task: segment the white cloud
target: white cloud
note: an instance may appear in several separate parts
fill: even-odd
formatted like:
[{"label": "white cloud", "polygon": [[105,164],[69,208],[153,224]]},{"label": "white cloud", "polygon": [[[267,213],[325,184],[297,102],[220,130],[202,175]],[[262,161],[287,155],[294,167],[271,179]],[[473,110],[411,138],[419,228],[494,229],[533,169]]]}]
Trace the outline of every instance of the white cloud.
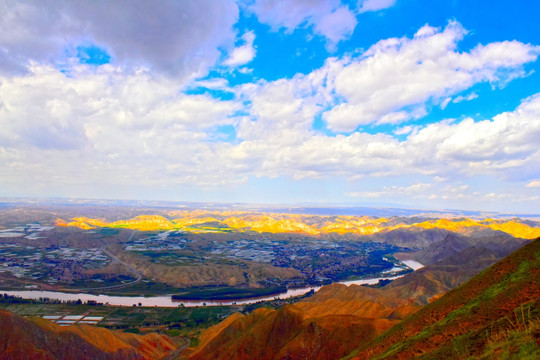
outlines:
[{"label": "white cloud", "polygon": [[461,186],[460,181],[454,181],[452,185],[442,185],[435,180],[433,183],[418,183],[408,186],[384,186],[379,190],[352,192],[344,193],[349,197],[363,199],[378,199],[379,201],[408,202],[413,198],[417,206],[433,205],[434,200],[439,207],[442,201],[446,204],[462,204],[459,206],[465,206],[473,204],[472,209],[477,210],[479,206],[485,208],[493,204],[504,202],[507,208],[511,203],[515,203],[514,209],[521,207],[523,203],[534,203],[540,197],[516,192],[509,193],[505,192],[475,191],[467,184]]},{"label": "white cloud", "polygon": [[409,126],[404,126],[400,128],[398,128],[392,132],[396,135],[404,135],[412,133],[413,131],[417,131],[418,129],[417,127],[411,126],[407,125]]},{"label": "white cloud", "polygon": [[506,202],[515,202],[519,203],[526,202],[537,201],[540,197],[536,196],[531,196],[513,193],[489,193],[487,194],[476,194],[476,197],[479,198],[483,197],[486,201],[500,201],[502,200]]},{"label": "white cloud", "polygon": [[367,191],[363,192],[348,192],[344,194],[349,197],[361,198],[365,198],[370,199],[383,197],[386,193],[382,191]]},{"label": "white cloud", "polygon": [[243,74],[250,74],[254,71],[252,70],[254,69],[246,67],[242,67],[237,70],[237,71]]},{"label": "white cloud", "polygon": [[315,32],[324,35],[328,40],[327,48],[330,50],[334,50],[335,46],[338,42],[351,36],[356,26],[357,21],[353,13],[346,7],[340,6],[330,13],[320,18],[320,19],[315,25]]},{"label": "white cloud", "polygon": [[358,12],[362,13],[363,12],[376,11],[384,9],[391,7],[395,4],[396,0],[359,0],[358,3]]},{"label": "white cloud", "polygon": [[346,103],[343,103],[336,106],[323,114],[323,118],[328,124],[331,129],[337,132],[350,132],[355,130],[358,126],[370,124],[376,115],[371,110],[369,106],[357,106]]},{"label": "white cloud", "polygon": [[440,105],[441,109],[445,109],[452,100],[452,98],[450,97],[448,97],[446,98],[442,101]]},{"label": "white cloud", "polygon": [[228,59],[224,60],[224,65],[234,67],[247,64],[252,61],[255,56],[256,51],[253,45],[255,35],[253,31],[249,31],[244,34],[241,38],[243,42],[243,45],[234,48]]},{"label": "white cloud", "polygon": [[40,183],[58,187],[62,184],[117,184],[145,186],[149,184],[194,183],[201,184],[238,181],[237,176],[214,161],[216,146],[209,141],[209,136],[219,125],[232,124],[236,121],[232,116],[239,104],[229,101],[223,101],[204,95],[185,95],[178,92],[177,82],[159,78],[153,78],[144,72],[125,75],[112,66],[102,66],[93,72],[84,66],[75,70],[71,78],[51,67],[35,65],[27,75],[3,80],[0,84],[0,97],[4,104],[0,110],[0,142],[4,151],[0,156],[0,165],[11,170],[0,175],[0,182],[7,183],[22,179],[40,179]]},{"label": "white cloud", "polygon": [[526,186],[530,188],[536,188],[540,187],[540,180],[532,180],[534,181],[530,181]]},{"label": "white cloud", "polygon": [[407,120],[412,116],[408,113],[404,111],[397,111],[399,112],[395,112],[387,114],[383,116],[379,119],[377,123],[382,124],[398,124]]},{"label": "white cloud", "polygon": [[441,162],[448,167],[448,171],[457,171],[462,174],[497,174],[502,177],[525,176],[528,171],[539,171],[534,163],[540,155],[540,151],[535,141],[540,135],[540,93],[525,100],[515,111],[503,113],[496,116],[491,120],[487,120],[476,122],[471,119],[466,119],[458,123],[444,122],[429,125],[407,139],[406,146],[416,153],[420,153],[420,149],[432,158],[431,166]]},{"label": "white cloud", "polygon": [[[5,170],[0,175],[1,184],[24,184],[28,187],[65,184],[106,184],[105,188],[136,183],[142,186],[194,186],[210,189],[245,182],[247,178],[284,176],[298,179],[334,177],[353,180],[361,177],[374,178],[384,176],[429,176],[437,186],[428,187],[425,180],[406,187],[400,186],[356,194],[356,196],[384,199],[388,192],[421,199],[473,200],[480,198],[464,185],[449,186],[456,182],[483,174],[507,181],[509,174],[518,174],[516,180],[529,181],[530,187],[536,184],[540,170],[540,151],[536,143],[540,135],[540,94],[528,98],[516,109],[483,121],[447,121],[418,128],[403,128],[402,132],[410,134],[402,142],[392,135],[357,133],[332,137],[314,132],[311,127],[314,116],[320,112],[319,102],[326,97],[317,93],[309,76],[297,76],[292,79],[237,86],[238,101],[223,101],[203,95],[180,95],[173,81],[153,78],[144,73],[125,75],[112,66],[101,67],[93,72],[82,66],[70,78],[51,67],[35,65],[28,75],[1,79],[0,94],[3,104],[0,108],[0,164]],[[209,140],[218,125],[230,125],[236,130],[236,140],[230,143]],[[233,115],[242,109],[247,114],[239,119]],[[40,185],[26,180],[40,177]],[[247,108],[241,105],[245,100],[251,104]]]},{"label": "white cloud", "polygon": [[345,195],[352,197],[367,198],[391,198],[395,196],[405,196],[409,198],[429,198],[433,199],[432,194],[426,194],[431,189],[432,185],[428,183],[416,183],[406,187],[400,186],[386,186],[380,191],[358,192],[350,192]]},{"label": "white cloud", "polygon": [[200,87],[209,89],[222,90],[229,89],[229,87],[227,79],[221,78],[213,78],[209,79],[203,80],[198,80],[191,83],[190,86],[192,88],[196,88]]},{"label": "white cloud", "polygon": [[233,25],[237,22],[239,12],[237,4],[232,0],[213,1],[203,0],[192,2],[170,0],[151,2],[141,0],[110,2],[84,0],[75,2],[67,1],[1,1],[0,6],[0,50],[0,71],[24,73],[28,61],[47,62],[63,61],[66,51],[82,44],[93,43],[105,48],[113,56],[115,63],[131,67],[145,67],[171,75],[190,78],[203,75],[221,57],[218,47],[231,45],[234,39]]},{"label": "white cloud", "polygon": [[311,127],[314,116],[321,110],[316,99],[312,95],[313,89],[309,81],[306,81],[305,77],[299,75],[290,80],[282,79],[271,82],[261,81],[255,84],[248,84],[241,87],[237,90],[238,101],[244,101],[250,103],[246,109],[249,113],[249,117],[242,120],[238,127],[238,136],[245,140],[264,140],[275,137],[281,141],[288,141],[295,144],[311,135]]},{"label": "white cloud", "polygon": [[339,0],[304,0],[286,1],[264,0],[257,0],[250,8],[257,16],[260,22],[270,25],[275,31],[283,28],[290,33],[298,27],[303,26],[312,27],[315,34],[323,36],[327,39],[327,46],[331,51],[338,42],[351,36],[356,26],[357,22],[356,18],[352,11],[346,6],[342,5]]},{"label": "white cloud", "polygon": [[[394,38],[380,41],[355,59],[329,60],[324,67],[328,68],[327,81],[343,102],[324,114],[329,128],[337,132],[351,132],[361,125],[395,119],[396,114],[400,114],[400,121],[406,118],[403,112],[417,112],[415,115],[411,113],[410,118],[421,115],[418,111],[431,100],[437,102],[469,88],[478,82],[506,82],[523,74],[522,65],[535,60],[540,52],[540,48],[514,41],[493,43],[484,46],[480,45],[467,52],[460,52],[457,48],[458,41],[467,33],[459,23],[452,22],[443,31],[427,26],[420,29],[412,39],[404,38]],[[443,106],[449,101],[442,101]]]},{"label": "white cloud", "polygon": [[240,121],[238,136],[244,140],[238,147],[248,160],[250,153],[260,166],[252,165],[256,176],[293,176],[297,178],[307,177],[338,176],[353,178],[360,176],[384,176],[425,175],[448,180],[483,175],[494,176],[499,179],[526,178],[539,173],[540,153],[536,141],[540,136],[540,94],[527,99],[515,111],[501,114],[491,120],[475,121],[468,119],[458,122],[450,120],[432,124],[420,128],[410,127],[396,130],[396,134],[410,134],[403,142],[390,135],[357,133],[332,137],[314,133],[310,126],[313,114],[317,112],[317,101],[301,97],[293,90],[298,88],[303,79],[295,78],[294,83],[282,80],[275,83],[267,83],[257,91],[250,113],[252,117]]},{"label": "white cloud", "polygon": [[[514,42],[490,44],[467,52],[458,52],[455,42],[466,32],[458,24],[450,24],[444,31],[426,26],[419,30],[413,39],[389,39],[378,43],[357,58],[329,59],[323,67],[306,75],[299,74],[290,79],[257,82],[231,87],[224,78],[195,81],[191,86],[235,92],[235,100],[225,101],[206,95],[187,95],[178,91],[184,86],[176,80],[154,75],[145,69],[127,70],[122,66],[106,65],[96,68],[76,64],[68,77],[52,66],[33,63],[25,74],[0,77],[0,166],[7,171],[0,172],[0,183],[20,188],[42,186],[41,193],[47,193],[47,186],[77,185],[81,188],[137,185],[155,187],[176,186],[215,189],[231,184],[241,184],[252,178],[336,178],[350,180],[388,176],[422,177],[410,186],[389,186],[385,192],[415,196],[419,199],[473,199],[476,195],[458,181],[484,175],[503,180],[537,183],[540,172],[540,150],[537,144],[540,137],[540,93],[525,99],[517,109],[500,114],[489,120],[448,120],[422,126],[402,125],[393,134],[372,134],[361,132],[331,136],[313,129],[314,119],[325,109],[336,107],[323,115],[333,129],[346,129],[370,123],[398,124],[426,113],[426,101],[452,97],[480,81],[499,81],[513,72],[519,73],[521,64],[536,59],[538,48]],[[223,127],[232,132],[232,141],[217,140]],[[383,198],[383,192],[378,189],[358,196]],[[508,65],[503,74],[499,73],[500,67]],[[438,184],[429,187],[427,178]],[[339,105],[338,98],[345,98],[346,102]],[[503,49],[517,51],[508,55]],[[393,73],[393,66],[403,70]]]},{"label": "white cloud", "polygon": [[478,96],[475,92],[471,92],[471,93],[465,96],[460,95],[453,99],[452,101],[453,103],[457,103],[465,101],[469,101],[478,98]]}]

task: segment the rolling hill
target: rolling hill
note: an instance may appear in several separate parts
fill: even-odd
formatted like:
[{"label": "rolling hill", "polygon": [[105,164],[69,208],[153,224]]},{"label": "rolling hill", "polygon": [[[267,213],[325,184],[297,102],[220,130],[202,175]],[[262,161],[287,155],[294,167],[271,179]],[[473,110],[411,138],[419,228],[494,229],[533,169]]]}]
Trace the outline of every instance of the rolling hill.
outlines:
[{"label": "rolling hill", "polygon": [[[449,233],[442,242],[415,253],[431,264],[380,288],[338,284],[326,285],[308,299],[276,309],[260,308],[251,313],[236,313],[201,334],[197,345],[177,355],[189,360],[222,359],[360,359],[525,358],[536,359],[540,354],[540,288],[539,284],[540,238],[532,241],[501,260],[503,256],[523,242],[500,234],[490,237],[469,238]],[[88,326],[60,327],[41,318],[25,318],[0,310],[0,359],[156,359],[176,356],[177,346],[168,338],[157,334],[137,335]]]},{"label": "rolling hill", "polygon": [[368,344],[361,346],[348,357],[354,359],[407,359],[414,358],[431,359],[454,358],[496,358],[537,359],[540,354],[539,342],[540,338],[540,239],[537,239],[482,272],[461,286],[451,291],[406,319]]},{"label": "rolling hill", "polygon": [[41,359],[120,359],[162,359],[177,350],[177,346],[168,338],[157,334],[139,335],[110,330],[90,325],[79,325],[62,327],[42,318],[24,318],[4,310],[0,310],[0,359],[4,360]]},{"label": "rolling hill", "polygon": [[[469,246],[462,250],[454,249],[456,244],[466,245],[458,238],[448,240],[453,251],[451,255],[435,263],[397,280],[382,288],[373,288],[335,284],[324,287],[313,296],[295,304],[286,306],[278,310],[260,309],[250,314],[236,314],[203,333],[199,346],[183,354],[191,360],[216,359],[336,359],[347,357],[358,359],[383,358],[411,358],[422,355],[433,359],[465,357],[482,354],[497,345],[495,340],[513,331],[525,339],[531,323],[538,320],[540,292],[538,281],[538,263],[540,259],[540,240],[536,240],[494,265],[481,271],[501,258],[493,251],[484,247]],[[532,346],[529,340],[525,346]]]}]

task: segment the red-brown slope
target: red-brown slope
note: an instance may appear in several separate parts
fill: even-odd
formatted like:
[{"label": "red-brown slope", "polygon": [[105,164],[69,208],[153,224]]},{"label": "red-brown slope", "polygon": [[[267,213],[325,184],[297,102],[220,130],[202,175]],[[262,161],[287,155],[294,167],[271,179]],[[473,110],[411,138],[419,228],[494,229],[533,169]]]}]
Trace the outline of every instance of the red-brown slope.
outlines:
[{"label": "red-brown slope", "polygon": [[309,299],[277,310],[259,309],[248,315],[236,314],[206,331],[201,337],[199,346],[189,355],[191,360],[214,359],[328,359],[339,358],[346,355],[360,344],[370,341],[376,335],[386,331],[405,317],[420,307],[411,305],[409,300],[383,296],[382,290],[356,286],[347,286],[340,284],[334,284],[325,287]]},{"label": "red-brown slope", "polygon": [[[538,316],[540,301],[540,239],[537,239],[471,279],[466,283],[448,293],[419,311],[376,339],[373,343],[362,346],[351,356],[355,359],[406,359],[422,357],[427,359],[454,358],[465,355],[474,357],[483,353],[490,339],[498,333],[515,328],[518,321],[525,323]],[[531,308],[532,317],[528,315]]]},{"label": "red-brown slope", "polygon": [[332,315],[317,317],[311,317],[294,305],[290,305],[277,310],[259,309],[248,315],[238,315],[225,327],[218,325],[219,329],[208,329],[213,333],[213,337],[205,338],[203,343],[191,354],[190,359],[194,360],[207,359],[228,359],[232,360],[249,359],[269,360],[274,359],[330,359],[342,357],[348,353],[360,343],[371,340],[378,333],[377,329],[387,329],[397,322],[391,320],[371,319],[348,315]]},{"label": "red-brown slope", "polygon": [[155,334],[142,336],[117,332],[102,328],[90,326],[74,326],[62,327],[41,318],[27,319],[4,310],[0,310],[0,359],[72,359],[76,360],[87,359],[161,359],[172,351],[176,350],[176,346],[168,338]]},{"label": "red-brown slope", "polygon": [[305,300],[278,310],[261,309],[249,315],[237,314],[205,332],[199,345],[190,355],[192,360],[213,359],[316,359],[339,358],[347,354],[347,350],[368,343],[377,335],[387,330],[431,300],[458,286],[497,260],[495,256],[490,250],[472,247],[444,260],[415,272],[385,287],[376,289],[354,285],[333,284],[322,288],[313,296]]}]

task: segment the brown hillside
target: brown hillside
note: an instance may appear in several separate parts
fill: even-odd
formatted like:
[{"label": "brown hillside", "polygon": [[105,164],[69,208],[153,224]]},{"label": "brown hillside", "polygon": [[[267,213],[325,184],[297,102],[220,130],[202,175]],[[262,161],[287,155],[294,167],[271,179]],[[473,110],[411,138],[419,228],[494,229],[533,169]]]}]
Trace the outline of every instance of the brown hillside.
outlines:
[{"label": "brown hillside", "polygon": [[278,310],[260,309],[249,315],[236,314],[204,332],[201,337],[199,346],[190,353],[190,359],[329,359],[339,358],[346,355],[360,344],[367,343],[377,335],[389,329],[410,314],[418,310],[420,306],[407,298],[400,297],[401,287],[390,291],[385,288],[376,289],[354,285],[333,284],[324,287],[313,296],[296,304],[286,306]]},{"label": "brown hillside", "polygon": [[398,259],[413,259],[425,265],[430,265],[456,254],[470,247],[480,247],[490,250],[497,257],[502,258],[507,255],[518,249],[529,241],[524,239],[515,238],[506,234],[493,234],[489,236],[477,237],[469,237],[463,236],[453,233],[447,233],[443,240],[434,241],[420,251],[405,253],[399,253],[395,255]]},{"label": "brown hillside", "polygon": [[332,284],[322,288],[310,298],[278,310],[260,309],[249,315],[236,314],[203,333],[199,346],[189,354],[190,360],[217,359],[331,359],[344,357],[349,349],[370,343],[374,337],[386,331],[411,314],[448,291],[460,285],[485,268],[499,260],[493,252],[484,248],[470,247],[458,253],[397,280],[382,288],[372,288],[354,285]]},{"label": "brown hillside", "polygon": [[176,349],[176,345],[169,339],[161,335],[153,334],[143,336],[113,331],[103,328],[85,325],[61,327],[47,320],[39,318],[27,319],[4,310],[0,310],[0,359],[72,359],[76,360],[87,359],[161,359]]},{"label": "brown hillside", "polygon": [[349,315],[333,315],[317,317],[311,317],[294,305],[289,305],[278,310],[260,309],[248,315],[236,315],[225,324],[219,324],[214,328],[210,328],[206,333],[200,346],[191,354],[190,359],[258,359],[262,360],[279,359],[329,359],[338,358],[345,355],[358,344],[370,340],[383,329],[387,329],[397,322],[397,320],[379,319],[372,319]]},{"label": "brown hillside", "polygon": [[372,343],[361,347],[350,356],[355,359],[398,359],[421,358],[430,359],[478,357],[487,352],[494,343],[512,332],[517,332],[523,338],[525,333],[529,332],[530,341],[524,340],[527,348],[514,348],[516,355],[509,358],[523,358],[524,354],[537,353],[540,334],[537,324],[540,310],[540,276],[539,272],[540,258],[540,239],[537,239],[476,276],[463,285],[451,291],[405,320],[378,338]]}]

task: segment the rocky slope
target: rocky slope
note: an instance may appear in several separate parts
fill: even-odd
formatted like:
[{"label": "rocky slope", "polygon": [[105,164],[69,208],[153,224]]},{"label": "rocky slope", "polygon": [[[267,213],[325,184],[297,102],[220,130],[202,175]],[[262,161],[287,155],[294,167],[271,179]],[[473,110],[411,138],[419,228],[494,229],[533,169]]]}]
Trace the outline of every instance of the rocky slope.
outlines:
[{"label": "rocky slope", "polygon": [[395,254],[396,258],[403,260],[408,259],[413,259],[425,265],[429,265],[454,255],[470,247],[484,248],[492,252],[494,256],[502,258],[524,245],[528,240],[513,237],[507,234],[492,234],[491,236],[475,237],[469,237],[456,234],[451,232],[446,234],[443,239],[430,242],[424,249],[414,252]]},{"label": "rocky slope", "polygon": [[[205,331],[199,339],[199,345],[182,353],[180,357],[192,360],[215,359],[290,359],[398,359],[421,358],[425,359],[460,358],[538,358],[540,354],[540,239],[531,242],[492,266],[502,254],[479,245],[460,250],[461,239],[448,239],[454,254],[380,288],[333,284],[325,287],[306,300],[276,310],[261,308],[247,315],[237,313]],[[0,310],[0,359],[157,359],[175,356],[176,346],[169,338],[155,334],[142,336],[89,326],[62,327],[40,318],[25,318]],[[492,240],[487,239],[482,243],[489,244]]]},{"label": "rocky slope", "polygon": [[370,343],[362,346],[348,357],[356,359],[408,359],[413,358],[432,359],[455,358],[502,358],[529,359],[540,358],[540,329],[539,325],[540,305],[540,239],[537,239],[490,267],[461,286],[449,292],[436,301],[428,305]]},{"label": "rocky slope", "polygon": [[62,327],[44,319],[38,318],[24,318],[4,310],[0,310],[0,359],[77,359],[160,359],[166,357],[177,349],[176,345],[167,337],[156,334],[151,334],[143,336],[115,331],[88,325],[81,325]]},{"label": "rocky slope", "polygon": [[435,301],[445,293],[457,287],[488,266],[496,262],[499,258],[493,251],[482,247],[468,247],[448,257],[393,282],[382,288],[373,288],[351,285],[334,284],[324,287],[313,296],[305,300],[278,310],[260,309],[249,315],[236,314],[205,332],[199,346],[184,355],[194,360],[211,359],[335,359],[345,356],[356,347],[369,345],[375,337],[397,325],[408,316],[416,312],[431,301]]}]

